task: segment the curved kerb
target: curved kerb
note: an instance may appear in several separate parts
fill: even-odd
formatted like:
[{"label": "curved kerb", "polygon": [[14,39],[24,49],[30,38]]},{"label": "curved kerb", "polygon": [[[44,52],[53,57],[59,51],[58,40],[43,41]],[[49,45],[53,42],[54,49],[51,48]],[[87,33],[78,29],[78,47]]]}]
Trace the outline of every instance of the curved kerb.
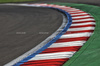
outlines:
[{"label": "curved kerb", "polygon": [[[21,57],[12,61],[12,63],[15,62],[17,63],[15,64],[16,63],[12,64],[12,65],[17,66],[44,66],[61,66],[72,57],[75,53],[76,52],[83,46],[85,42],[89,39],[93,32],[95,28],[95,21],[93,17],[89,14],[85,12],[78,9],[65,6],[62,6],[50,4],[22,4],[22,6],[32,6],[43,7],[52,8],[58,10],[62,12],[67,16],[68,22],[65,21],[65,23],[61,29],[61,26],[58,30],[58,33],[56,30],[55,34],[56,32],[55,37],[54,35],[48,43],[43,44],[45,45],[41,44],[42,46],[41,48],[37,48],[35,49],[40,49],[35,52],[34,51],[29,54],[31,55],[25,55],[25,54]],[[19,58],[20,60],[18,63]],[[8,65],[8,66],[12,66],[10,65]],[[23,60],[22,58],[23,56]],[[10,62],[9,64],[11,64]]]}]

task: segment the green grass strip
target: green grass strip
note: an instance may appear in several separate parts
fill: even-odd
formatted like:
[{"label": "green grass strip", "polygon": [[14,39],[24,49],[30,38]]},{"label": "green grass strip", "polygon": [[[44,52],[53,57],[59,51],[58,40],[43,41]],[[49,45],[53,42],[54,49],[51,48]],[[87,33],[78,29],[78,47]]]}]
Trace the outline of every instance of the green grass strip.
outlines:
[{"label": "green grass strip", "polygon": [[72,7],[77,8],[91,14],[94,18],[96,21],[96,25],[94,33],[90,38],[83,46],[79,51],[75,53],[75,55],[71,58],[70,59],[70,60],[66,62],[63,66],[99,66],[100,64],[100,7],[99,6],[95,6],[91,5],[81,4],[67,3],[61,3],[57,2],[59,3],[50,3],[52,4],[63,5]]}]

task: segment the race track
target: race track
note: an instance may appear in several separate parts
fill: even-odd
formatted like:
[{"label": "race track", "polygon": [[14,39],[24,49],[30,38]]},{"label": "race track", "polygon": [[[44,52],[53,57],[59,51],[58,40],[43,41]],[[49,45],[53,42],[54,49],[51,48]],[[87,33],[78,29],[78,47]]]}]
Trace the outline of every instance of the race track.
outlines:
[{"label": "race track", "polygon": [[[33,48],[44,40],[58,29],[62,23],[62,21],[63,19],[61,14],[55,10],[44,8],[27,7],[10,6],[6,6],[0,5],[0,53],[1,51],[0,56],[0,66],[1,66],[9,62],[23,54],[28,51],[32,48]],[[71,1],[63,0],[50,0],[52,1],[48,0],[49,1],[45,0],[43,1],[37,1],[38,4],[39,3],[45,3],[62,2],[67,2],[80,3],[93,4],[100,5],[99,2],[100,4],[99,0],[98,1],[92,0],[91,3],[85,1],[81,2],[77,0],[78,1],[70,0]],[[31,3],[36,3],[36,2],[28,2]]]},{"label": "race track", "polygon": [[1,51],[0,56],[0,66],[2,66],[7,63],[18,57],[23,54],[29,50],[34,47],[45,39],[57,30],[62,23],[62,15],[58,12],[55,10],[44,8],[27,7],[11,6],[6,6],[0,5],[0,53]]}]

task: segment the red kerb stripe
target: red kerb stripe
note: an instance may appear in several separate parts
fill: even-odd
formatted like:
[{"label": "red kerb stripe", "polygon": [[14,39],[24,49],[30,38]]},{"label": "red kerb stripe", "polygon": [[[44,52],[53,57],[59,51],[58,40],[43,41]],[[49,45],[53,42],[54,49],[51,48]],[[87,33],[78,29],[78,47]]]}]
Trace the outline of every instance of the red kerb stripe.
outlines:
[{"label": "red kerb stripe", "polygon": [[88,25],[84,25],[74,26],[69,27],[71,28],[76,28],[87,27],[95,27],[95,25],[90,24]]},{"label": "red kerb stripe", "polygon": [[73,13],[69,13],[72,14],[76,14],[85,13],[87,12],[77,12]]},{"label": "red kerb stripe", "polygon": [[84,14],[82,15],[74,15],[71,17],[75,17],[84,16],[88,16],[90,14]]},{"label": "red kerb stripe", "polygon": [[52,66],[56,66],[60,64],[61,65],[65,63],[65,62],[69,60],[69,58],[66,58],[62,59],[54,59],[42,60],[35,60],[26,62],[23,64],[19,66],[49,66],[47,65]]},{"label": "red kerb stripe", "polygon": [[72,24],[81,23],[93,22],[96,22],[93,20],[87,20],[89,21],[84,21],[76,22],[72,22]]},{"label": "red kerb stripe", "polygon": [[64,47],[52,48],[48,48],[43,51],[41,51],[43,52],[39,54],[48,53],[52,53],[61,52],[65,52],[74,51],[78,51],[81,46],[73,46],[69,47]]},{"label": "red kerb stripe", "polygon": [[93,19],[93,17],[86,17],[82,18],[76,18],[72,20],[78,20],[85,19],[89,19],[89,18]]},{"label": "red kerb stripe", "polygon": [[76,38],[68,38],[62,39],[58,39],[55,43],[65,42],[78,41],[83,41],[81,40],[87,41],[89,37],[78,37]]},{"label": "red kerb stripe", "polygon": [[95,30],[84,30],[80,31],[68,31],[64,34],[68,34],[79,33],[89,32],[93,32]]}]

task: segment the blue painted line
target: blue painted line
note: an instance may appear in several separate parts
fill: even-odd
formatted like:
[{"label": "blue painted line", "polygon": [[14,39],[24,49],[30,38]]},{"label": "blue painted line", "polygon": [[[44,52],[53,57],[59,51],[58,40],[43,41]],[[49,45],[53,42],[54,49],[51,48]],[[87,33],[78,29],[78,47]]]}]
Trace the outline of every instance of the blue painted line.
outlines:
[{"label": "blue painted line", "polygon": [[68,22],[64,29],[55,37],[45,45],[37,51],[32,54],[29,56],[20,61],[14,65],[12,66],[19,66],[25,63],[26,62],[28,62],[28,60],[34,57],[38,54],[45,50],[46,49],[60,38],[68,29],[71,25],[72,23],[72,19],[71,15],[67,12],[61,9],[52,7],[47,7],[45,8],[50,8],[55,9],[62,12],[67,16]]}]

